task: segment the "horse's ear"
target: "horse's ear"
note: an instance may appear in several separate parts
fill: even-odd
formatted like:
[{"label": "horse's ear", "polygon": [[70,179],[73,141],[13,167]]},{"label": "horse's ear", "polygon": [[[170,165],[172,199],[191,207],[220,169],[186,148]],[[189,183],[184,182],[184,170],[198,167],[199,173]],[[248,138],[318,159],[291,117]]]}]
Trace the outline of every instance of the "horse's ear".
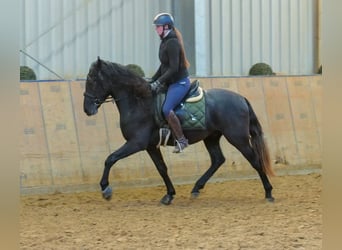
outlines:
[{"label": "horse's ear", "polygon": [[101,62],[102,62],[99,56],[97,58],[97,63],[96,65],[99,69],[101,66]]}]

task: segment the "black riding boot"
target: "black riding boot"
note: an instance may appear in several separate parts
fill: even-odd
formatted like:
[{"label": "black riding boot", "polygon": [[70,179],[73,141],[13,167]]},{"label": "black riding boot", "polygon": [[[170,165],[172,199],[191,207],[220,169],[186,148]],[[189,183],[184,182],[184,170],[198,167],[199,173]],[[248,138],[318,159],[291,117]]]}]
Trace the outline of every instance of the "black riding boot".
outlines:
[{"label": "black riding boot", "polygon": [[178,153],[182,152],[184,148],[188,146],[188,141],[185,137],[183,133],[182,128],[180,122],[178,118],[172,110],[169,114],[168,118],[167,116],[167,121],[176,139],[175,142],[175,147],[173,153]]}]

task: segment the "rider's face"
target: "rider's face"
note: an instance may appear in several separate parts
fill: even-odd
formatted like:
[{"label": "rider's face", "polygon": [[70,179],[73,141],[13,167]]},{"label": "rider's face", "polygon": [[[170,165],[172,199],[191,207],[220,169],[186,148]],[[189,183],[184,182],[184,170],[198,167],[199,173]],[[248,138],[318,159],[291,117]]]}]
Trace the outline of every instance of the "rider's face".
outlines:
[{"label": "rider's face", "polygon": [[163,34],[163,30],[164,30],[162,25],[156,25],[155,28],[156,31],[159,36],[161,36]]}]

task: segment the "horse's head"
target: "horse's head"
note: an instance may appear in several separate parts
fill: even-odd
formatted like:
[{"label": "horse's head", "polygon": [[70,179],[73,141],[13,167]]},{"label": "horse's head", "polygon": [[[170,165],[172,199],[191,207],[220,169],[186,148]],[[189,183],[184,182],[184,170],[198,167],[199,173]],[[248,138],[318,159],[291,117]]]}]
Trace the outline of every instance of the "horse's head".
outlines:
[{"label": "horse's head", "polygon": [[108,77],[105,76],[101,70],[105,62],[98,57],[97,61],[92,64],[90,68],[87,76],[85,89],[84,96],[84,104],[83,102],[84,111],[88,116],[95,115],[102,103],[104,103],[106,99],[109,95],[109,91],[105,87],[105,82],[108,81]]}]

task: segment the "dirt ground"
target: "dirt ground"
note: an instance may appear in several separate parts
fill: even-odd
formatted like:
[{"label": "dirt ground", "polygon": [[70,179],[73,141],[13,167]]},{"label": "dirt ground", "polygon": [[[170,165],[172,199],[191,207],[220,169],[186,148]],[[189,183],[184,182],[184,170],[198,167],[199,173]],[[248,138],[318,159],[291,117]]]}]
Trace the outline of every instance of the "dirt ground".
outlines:
[{"label": "dirt ground", "polygon": [[271,181],[274,188],[275,203],[268,203],[263,198],[264,194],[260,180],[241,180],[218,183],[208,183],[198,199],[190,199],[191,185],[176,186],[177,195],[170,206],[160,205],[159,201],[165,193],[165,187],[138,188],[114,190],[113,197],[110,201],[103,200],[99,192],[26,196],[21,196],[20,221],[20,249],[165,249],[261,249],[265,250],[294,249],[306,249],[313,250],[322,248],[322,212],[321,201],[322,181],[321,174],[316,173],[307,175],[285,176],[273,177]]}]

